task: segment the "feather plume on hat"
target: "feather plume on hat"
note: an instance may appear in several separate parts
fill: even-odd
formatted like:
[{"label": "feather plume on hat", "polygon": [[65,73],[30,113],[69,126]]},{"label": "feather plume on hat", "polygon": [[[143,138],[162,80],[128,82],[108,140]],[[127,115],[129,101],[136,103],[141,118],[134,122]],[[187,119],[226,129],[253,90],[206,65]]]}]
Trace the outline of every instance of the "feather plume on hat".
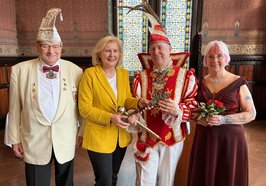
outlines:
[{"label": "feather plume on hat", "polygon": [[40,26],[39,29],[37,36],[37,41],[44,41],[57,42],[61,42],[61,39],[59,34],[55,26],[56,18],[59,13],[60,13],[60,20],[63,21],[62,12],[61,14],[61,9],[57,8],[53,8],[49,10],[48,9],[46,16],[44,17],[43,18]]},{"label": "feather plume on hat", "polygon": [[130,9],[127,14],[131,12],[131,11],[138,10],[144,12],[145,15],[148,19],[151,25],[151,27],[149,27],[150,37],[150,43],[157,42],[164,42],[170,44],[170,40],[168,38],[165,30],[160,22],[159,18],[156,14],[152,8],[147,2],[148,1],[144,1],[138,5],[132,7],[130,6],[123,6],[121,7]]},{"label": "feather plume on hat", "polygon": [[[130,6],[123,6],[121,7],[130,9],[127,13],[127,14],[131,12],[136,10],[144,12],[145,15],[148,19],[151,25],[151,27],[149,27],[150,37],[150,44],[157,42],[163,42],[168,44],[171,45],[167,35],[161,23],[160,22],[159,18],[153,10],[151,6],[144,0],[143,2],[138,5],[132,7]],[[183,66],[185,63],[190,54],[189,52],[179,52],[177,53],[172,53],[171,52],[170,57],[173,63],[173,65],[179,66]],[[151,59],[150,53],[142,52],[143,53],[138,53],[138,57],[142,65],[143,69],[151,69],[154,65],[153,61]]]}]

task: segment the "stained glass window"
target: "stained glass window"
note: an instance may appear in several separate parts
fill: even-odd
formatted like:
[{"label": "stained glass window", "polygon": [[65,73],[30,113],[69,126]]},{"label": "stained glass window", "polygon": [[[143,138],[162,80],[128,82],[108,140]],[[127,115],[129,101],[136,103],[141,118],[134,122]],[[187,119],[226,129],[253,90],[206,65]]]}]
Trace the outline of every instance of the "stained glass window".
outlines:
[{"label": "stained glass window", "polygon": [[162,20],[162,23],[166,30],[168,36],[172,44],[173,50],[173,52],[188,51],[190,50],[190,45],[189,47],[190,42],[191,20],[191,5],[192,1],[190,0],[162,0],[160,12],[160,16]]},{"label": "stained glass window", "polygon": [[[141,3],[143,0],[117,0],[117,11],[118,25],[117,23],[118,37],[122,40],[123,46],[124,55],[123,62],[123,67],[130,71],[138,71],[142,70],[141,65],[137,57],[137,53],[143,52],[147,52],[148,42],[148,26],[147,19],[142,12],[138,11],[132,11],[127,15],[128,9],[124,8],[121,8],[121,6],[134,6]],[[173,48],[173,52],[189,51],[191,24],[191,8],[192,0],[160,0],[160,18],[163,25],[171,42]]]},{"label": "stained glass window", "polygon": [[142,12],[138,11],[133,11],[128,14],[127,13],[129,9],[125,8],[121,8],[121,6],[134,6],[142,2],[142,0],[119,0],[117,1],[118,9],[117,13],[118,21],[118,37],[122,40],[124,56],[123,63],[123,67],[130,71],[137,71],[141,70],[141,65],[137,57],[137,53],[148,50],[147,49],[148,34],[147,31],[147,19]]}]

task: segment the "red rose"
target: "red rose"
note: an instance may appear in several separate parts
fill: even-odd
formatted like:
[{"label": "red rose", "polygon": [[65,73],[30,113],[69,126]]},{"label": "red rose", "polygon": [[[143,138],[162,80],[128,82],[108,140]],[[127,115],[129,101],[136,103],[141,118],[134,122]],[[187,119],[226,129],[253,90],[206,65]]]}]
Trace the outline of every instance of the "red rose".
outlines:
[{"label": "red rose", "polygon": [[218,107],[222,107],[223,109],[224,105],[222,102],[221,102],[217,100],[214,101],[214,102],[217,106]]},{"label": "red rose", "polygon": [[222,113],[226,110],[227,110],[222,102],[221,102],[217,100],[213,100],[212,99],[208,100],[206,103],[200,102],[200,103],[197,108],[197,114],[198,112],[197,118],[198,120],[204,118],[208,118],[210,116],[216,115]]},{"label": "red rose", "polygon": [[213,104],[213,100],[211,99],[207,101],[208,106],[209,105]]}]

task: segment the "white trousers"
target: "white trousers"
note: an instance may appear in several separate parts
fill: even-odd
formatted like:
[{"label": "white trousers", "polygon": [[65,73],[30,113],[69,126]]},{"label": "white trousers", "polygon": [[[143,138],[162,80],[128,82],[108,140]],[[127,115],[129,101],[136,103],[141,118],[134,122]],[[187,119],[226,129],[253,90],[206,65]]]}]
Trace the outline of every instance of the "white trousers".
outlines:
[{"label": "white trousers", "polygon": [[174,185],[175,173],[177,164],[181,156],[182,151],[184,142],[182,141],[170,147],[168,147],[160,143],[155,148],[151,149],[150,158],[145,162],[136,162],[137,177],[136,178],[136,186],[172,186]]}]

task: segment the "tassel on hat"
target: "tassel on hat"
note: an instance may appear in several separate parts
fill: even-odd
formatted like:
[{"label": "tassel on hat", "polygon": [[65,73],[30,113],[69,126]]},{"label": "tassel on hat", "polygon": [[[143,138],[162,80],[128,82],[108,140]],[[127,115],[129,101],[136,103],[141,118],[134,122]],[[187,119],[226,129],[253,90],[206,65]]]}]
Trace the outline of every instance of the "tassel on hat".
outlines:
[{"label": "tassel on hat", "polygon": [[42,20],[37,36],[37,41],[44,41],[57,42],[61,42],[61,38],[55,26],[56,17],[60,12],[60,20],[63,21],[63,19],[61,9],[57,8],[53,8],[49,10],[48,11],[46,15]]}]

